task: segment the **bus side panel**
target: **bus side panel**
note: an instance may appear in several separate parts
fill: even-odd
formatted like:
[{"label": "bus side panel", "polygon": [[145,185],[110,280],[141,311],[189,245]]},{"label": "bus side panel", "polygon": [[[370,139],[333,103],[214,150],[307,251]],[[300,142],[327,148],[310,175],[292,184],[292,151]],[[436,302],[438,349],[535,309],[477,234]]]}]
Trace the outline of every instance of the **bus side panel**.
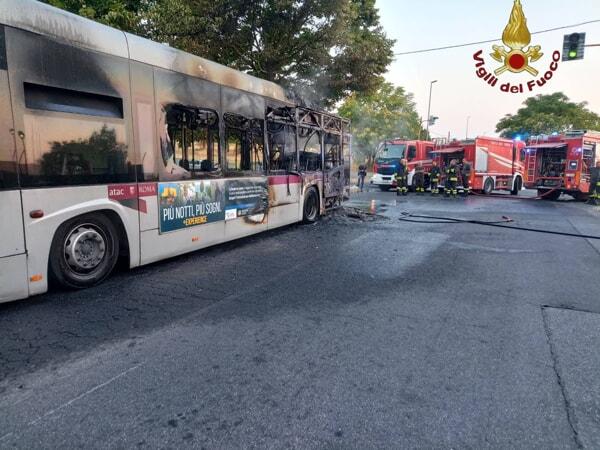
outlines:
[{"label": "bus side panel", "polygon": [[268,228],[271,229],[297,222],[300,220],[298,212],[300,196],[301,179],[295,175],[277,175],[269,177],[269,199]]},{"label": "bus side panel", "polygon": [[[22,30],[7,28],[6,37],[15,128],[25,151],[19,162],[25,231],[28,253],[29,294],[37,294],[47,291],[48,259],[52,240],[58,227],[64,222],[76,216],[104,209],[115,211],[121,220],[127,236],[131,266],[139,264],[139,218],[136,203],[108,198],[112,186],[125,187],[135,193],[137,159],[134,151],[129,88],[129,61],[125,59],[88,51]],[[33,219],[28,216],[32,210],[43,210],[43,218]]]},{"label": "bus side panel", "polygon": [[143,250],[141,264],[147,264],[171,257],[202,249],[225,241],[223,232],[224,224],[222,220],[218,222],[209,223],[171,232],[160,234],[158,229],[143,231],[141,233],[141,246]]},{"label": "bus side panel", "polygon": [[[28,273],[31,278],[29,289],[31,295],[45,292],[47,288],[47,278],[48,260],[51,244],[54,234],[59,226],[66,221],[80,215],[100,211],[111,211],[117,214],[123,224],[127,237],[131,260],[139,262],[138,218],[137,211],[125,204],[108,199],[110,186],[81,186],[46,189],[29,189],[23,191],[23,207],[25,212],[36,210],[43,210],[44,216],[38,219],[33,219],[26,215],[25,220],[25,225],[28,247],[35,250],[28,253]],[[126,186],[136,187],[134,183]],[[38,279],[41,274],[42,279]]]}]

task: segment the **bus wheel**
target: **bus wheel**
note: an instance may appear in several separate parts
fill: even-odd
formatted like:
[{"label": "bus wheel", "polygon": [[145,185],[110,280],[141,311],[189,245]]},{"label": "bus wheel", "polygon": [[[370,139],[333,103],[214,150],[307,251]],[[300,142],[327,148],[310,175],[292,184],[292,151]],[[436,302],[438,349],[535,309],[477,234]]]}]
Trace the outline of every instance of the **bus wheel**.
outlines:
[{"label": "bus wheel", "polygon": [[494,188],[494,183],[493,179],[488,177],[485,181],[484,183],[483,190],[484,194],[489,195],[491,194]]},{"label": "bus wheel", "polygon": [[319,215],[319,202],[317,192],[315,188],[311,187],[307,189],[304,200],[303,213],[303,221],[306,223],[314,223],[317,219]]},{"label": "bus wheel", "polygon": [[514,187],[511,191],[511,195],[518,195],[520,190],[522,189],[522,181],[520,177],[515,178]]},{"label": "bus wheel", "polygon": [[117,261],[119,254],[118,232],[111,220],[101,214],[88,214],[70,220],[61,225],[55,234],[50,251],[49,266],[51,278],[64,287],[76,289],[81,289],[93,286],[104,280],[112,271]]}]

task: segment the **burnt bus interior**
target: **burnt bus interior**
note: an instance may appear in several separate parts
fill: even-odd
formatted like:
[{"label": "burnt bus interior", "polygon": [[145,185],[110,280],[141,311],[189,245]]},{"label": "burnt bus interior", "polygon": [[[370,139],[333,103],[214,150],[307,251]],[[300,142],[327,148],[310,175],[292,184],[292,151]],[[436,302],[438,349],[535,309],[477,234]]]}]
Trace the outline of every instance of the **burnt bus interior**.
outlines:
[{"label": "burnt bus interior", "polygon": [[76,47],[32,32],[0,25],[0,63],[7,68],[6,77],[0,69],[0,117],[14,117],[16,152],[0,149],[1,186],[37,187],[118,183],[141,181],[171,181],[220,177],[258,176],[327,170],[341,181],[350,175],[349,122],[341,118],[178,72],[117,56]]}]

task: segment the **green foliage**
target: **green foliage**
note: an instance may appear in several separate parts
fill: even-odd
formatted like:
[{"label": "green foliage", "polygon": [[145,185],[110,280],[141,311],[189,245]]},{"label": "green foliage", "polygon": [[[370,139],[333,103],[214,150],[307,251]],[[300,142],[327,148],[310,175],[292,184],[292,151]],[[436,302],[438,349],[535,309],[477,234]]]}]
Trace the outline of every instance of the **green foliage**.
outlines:
[{"label": "green foliage", "polygon": [[517,135],[525,136],[543,134],[550,134],[554,132],[563,132],[569,129],[577,129],[600,130],[600,116],[588,109],[586,102],[578,103],[570,102],[568,97],[562,91],[548,95],[540,95],[528,98],[524,103],[525,107],[519,109],[515,115],[507,115],[499,121],[495,131],[500,133],[502,137],[513,138]]},{"label": "green foliage", "polygon": [[390,83],[384,82],[373,93],[364,95],[354,94],[350,95],[337,110],[340,115],[352,121],[353,149],[357,158],[370,164],[374,159],[378,144],[387,139],[398,138],[417,139],[422,130],[420,119],[416,111],[412,93],[408,93],[401,87],[395,87]]},{"label": "green foliage", "polygon": [[128,32],[136,32],[140,31],[140,15],[147,3],[145,0],[40,0],[51,5],[85,17]]},{"label": "green foliage", "polygon": [[392,56],[393,41],[387,38],[382,30],[374,0],[158,0],[149,10],[146,28],[147,35],[154,39],[248,73],[283,85],[291,89],[310,105],[330,105],[353,92],[370,92],[380,83]]}]

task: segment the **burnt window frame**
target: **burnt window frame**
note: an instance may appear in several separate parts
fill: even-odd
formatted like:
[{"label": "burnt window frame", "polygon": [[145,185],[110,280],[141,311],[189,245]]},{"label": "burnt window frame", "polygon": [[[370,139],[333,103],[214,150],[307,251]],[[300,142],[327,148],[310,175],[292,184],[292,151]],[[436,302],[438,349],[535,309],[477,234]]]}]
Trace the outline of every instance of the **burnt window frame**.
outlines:
[{"label": "burnt window frame", "polygon": [[[265,176],[267,173],[267,156],[265,134],[265,118],[250,118],[238,113],[228,111],[223,113],[223,140],[224,144],[223,155],[224,160],[223,169],[225,175],[230,177],[241,176]],[[240,168],[229,166],[229,138],[234,134],[239,134],[239,140],[242,153],[240,155]],[[254,167],[257,161],[253,158],[258,154],[254,145],[261,145],[261,150],[260,170]],[[249,169],[243,168],[246,163],[249,164]],[[237,150],[235,159],[237,167]],[[255,139],[260,136],[258,140]]]},{"label": "burnt window frame", "polygon": [[[166,132],[168,139],[167,143],[170,147],[170,156],[166,159],[164,154],[161,155],[163,164],[167,166],[168,161],[172,159],[173,163],[187,172],[190,177],[181,177],[181,179],[202,179],[219,177],[222,175],[223,167],[221,148],[221,141],[220,118],[217,110],[210,108],[176,104],[170,104],[163,107]],[[200,168],[196,168],[196,157],[194,131],[205,130],[206,134],[205,142],[206,142],[207,159],[200,162]],[[181,134],[182,156],[181,161],[176,161],[176,148],[171,130],[174,121],[179,121],[183,126],[177,131]],[[203,161],[209,161],[211,165],[209,169],[202,169]],[[207,115],[206,119],[199,119],[203,113]],[[188,130],[191,144],[187,145]],[[192,158],[188,159],[190,149]]]},{"label": "burnt window frame", "polygon": [[[323,171],[323,131],[320,129],[312,126],[300,125],[297,129],[297,134],[298,138],[297,143],[297,149],[299,157],[299,170],[302,172],[314,172]],[[316,155],[316,152],[307,152],[306,147],[314,135],[318,136],[319,147],[320,149],[319,158],[313,158],[309,159],[304,155],[307,153],[312,155]],[[309,167],[311,161],[318,161],[318,167]],[[306,138],[306,142],[303,145],[301,139]],[[305,137],[301,134],[305,132],[309,133]]]}]

